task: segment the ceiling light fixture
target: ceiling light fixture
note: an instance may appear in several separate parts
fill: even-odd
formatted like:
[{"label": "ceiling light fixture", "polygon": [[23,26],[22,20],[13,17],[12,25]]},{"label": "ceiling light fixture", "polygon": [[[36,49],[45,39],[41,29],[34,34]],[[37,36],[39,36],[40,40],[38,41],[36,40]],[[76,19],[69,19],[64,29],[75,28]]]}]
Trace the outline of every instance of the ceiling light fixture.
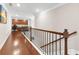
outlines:
[{"label": "ceiling light fixture", "polygon": [[17,7],[20,7],[20,5],[21,4],[17,3]]},{"label": "ceiling light fixture", "polygon": [[40,12],[40,9],[36,9],[36,12]]}]

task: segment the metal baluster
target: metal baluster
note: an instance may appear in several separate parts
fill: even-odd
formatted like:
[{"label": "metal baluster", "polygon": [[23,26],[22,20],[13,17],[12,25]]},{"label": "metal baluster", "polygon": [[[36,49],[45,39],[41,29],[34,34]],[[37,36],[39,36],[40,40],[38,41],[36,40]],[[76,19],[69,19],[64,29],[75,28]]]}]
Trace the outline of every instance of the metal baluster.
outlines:
[{"label": "metal baluster", "polygon": [[[60,54],[61,56],[61,40],[60,39],[59,44],[60,48],[59,46]],[[61,38],[61,34],[60,37],[58,38]]]},{"label": "metal baluster", "polygon": [[[49,56],[49,45],[47,45],[48,54]],[[46,43],[49,43],[49,34],[48,32],[48,36],[47,40],[48,42]]]},{"label": "metal baluster", "polygon": [[[43,46],[45,43],[45,36],[44,38],[45,34],[43,31]],[[44,53],[45,47],[43,47],[43,55]]]},{"label": "metal baluster", "polygon": [[[54,53],[54,44],[52,43],[52,56]],[[52,32],[52,42],[54,40],[54,37]]]},{"label": "metal baluster", "polygon": [[[44,45],[44,32],[42,30],[42,34],[40,35],[42,35],[41,40],[42,38],[42,45]],[[44,47],[42,48],[43,50],[43,54],[44,52]]]},{"label": "metal baluster", "polygon": [[[57,41],[55,43],[55,49],[56,51],[55,50],[57,56]],[[55,39],[57,40],[57,34],[55,34]]]},{"label": "metal baluster", "polygon": [[[48,31],[47,33],[47,44],[48,42]],[[48,44],[47,46],[47,56],[48,54]]]},{"label": "metal baluster", "polygon": [[[44,46],[46,43],[46,31],[45,34],[45,43]],[[46,45],[45,47],[45,55],[46,53]]]},{"label": "metal baluster", "polygon": [[[51,43],[49,46],[49,53],[51,56]],[[49,33],[49,42],[51,42],[51,33]]]},{"label": "metal baluster", "polygon": [[30,41],[32,41],[32,28],[30,26]]}]

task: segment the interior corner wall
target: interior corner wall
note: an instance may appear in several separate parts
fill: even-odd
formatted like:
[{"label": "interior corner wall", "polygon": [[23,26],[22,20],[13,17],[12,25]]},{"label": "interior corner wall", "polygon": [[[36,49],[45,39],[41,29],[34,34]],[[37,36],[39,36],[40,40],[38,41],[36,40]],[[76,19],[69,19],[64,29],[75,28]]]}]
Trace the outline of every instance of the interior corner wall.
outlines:
[{"label": "interior corner wall", "polygon": [[35,16],[34,15],[30,17],[28,19],[28,26],[35,27]]},{"label": "interior corner wall", "polygon": [[1,49],[8,38],[11,32],[11,23],[12,25],[11,21],[10,14],[5,6],[5,5],[2,6],[6,9],[7,13],[7,23],[6,24],[0,23],[0,49]]},{"label": "interior corner wall", "polygon": [[41,15],[36,16],[35,23],[36,27],[39,28],[45,29],[54,30],[61,32],[65,31],[64,30],[64,29],[68,29],[69,32],[77,31],[77,34],[72,36],[68,39],[68,46],[70,49],[74,49],[79,51],[79,46],[78,48],[79,42],[79,4],[77,3],[69,3],[71,4],[66,4],[60,7],[49,11],[44,13],[39,14]]}]

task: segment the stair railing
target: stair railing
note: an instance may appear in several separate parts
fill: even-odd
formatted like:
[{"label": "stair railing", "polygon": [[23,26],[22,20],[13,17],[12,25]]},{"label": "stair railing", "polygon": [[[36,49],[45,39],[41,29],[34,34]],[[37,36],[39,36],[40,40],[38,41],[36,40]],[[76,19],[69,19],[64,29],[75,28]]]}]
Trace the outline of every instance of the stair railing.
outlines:
[{"label": "stair railing", "polygon": [[[37,48],[41,48],[44,54],[49,55],[58,55],[59,54],[60,55],[65,54],[63,55],[68,55],[68,38],[72,35],[78,33],[76,31],[71,33],[69,33],[67,29],[66,30],[65,28],[63,33],[61,32],[52,31],[46,30],[41,29],[33,28],[30,27],[30,37],[31,41],[32,41],[39,47]],[[36,44],[36,42],[37,42],[37,43]]]}]

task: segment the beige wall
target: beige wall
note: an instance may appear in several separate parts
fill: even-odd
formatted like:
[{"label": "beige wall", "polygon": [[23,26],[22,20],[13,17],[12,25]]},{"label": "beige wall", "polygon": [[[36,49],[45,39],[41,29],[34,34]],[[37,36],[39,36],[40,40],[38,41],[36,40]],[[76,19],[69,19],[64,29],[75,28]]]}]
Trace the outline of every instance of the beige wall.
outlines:
[{"label": "beige wall", "polygon": [[35,20],[36,20],[35,23],[36,27],[45,29],[54,30],[62,32],[65,30],[63,29],[68,29],[70,33],[71,32],[76,31],[78,32],[77,35],[75,35],[69,39],[69,48],[77,50],[79,50],[79,46],[78,48],[79,42],[79,4],[66,4],[62,6],[53,10],[47,11],[49,12],[41,13],[41,14],[37,16]]}]

